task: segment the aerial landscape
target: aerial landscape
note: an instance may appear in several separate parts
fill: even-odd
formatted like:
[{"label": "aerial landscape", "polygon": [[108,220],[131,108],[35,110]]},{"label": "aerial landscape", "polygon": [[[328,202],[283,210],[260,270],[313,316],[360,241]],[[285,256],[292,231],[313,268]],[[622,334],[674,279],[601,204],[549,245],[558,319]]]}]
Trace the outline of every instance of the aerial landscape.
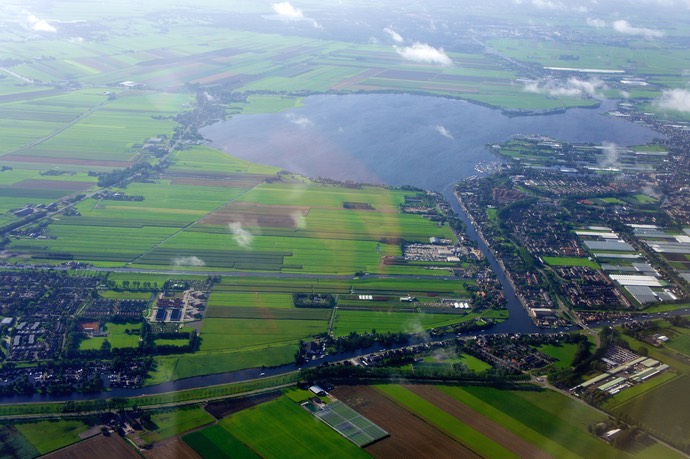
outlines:
[{"label": "aerial landscape", "polygon": [[266,1],[228,0],[169,1],[8,0],[0,6],[0,458],[224,458],[287,457],[690,458],[690,42],[690,3],[686,0],[487,0]]}]

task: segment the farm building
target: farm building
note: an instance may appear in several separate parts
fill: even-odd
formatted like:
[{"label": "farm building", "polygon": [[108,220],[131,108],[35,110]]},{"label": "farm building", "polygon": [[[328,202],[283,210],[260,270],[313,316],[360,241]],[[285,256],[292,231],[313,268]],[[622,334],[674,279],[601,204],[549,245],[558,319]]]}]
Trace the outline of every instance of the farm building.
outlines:
[{"label": "farm building", "polygon": [[317,385],[312,385],[309,389],[311,392],[318,396],[327,396],[328,394],[326,391],[319,386]]}]

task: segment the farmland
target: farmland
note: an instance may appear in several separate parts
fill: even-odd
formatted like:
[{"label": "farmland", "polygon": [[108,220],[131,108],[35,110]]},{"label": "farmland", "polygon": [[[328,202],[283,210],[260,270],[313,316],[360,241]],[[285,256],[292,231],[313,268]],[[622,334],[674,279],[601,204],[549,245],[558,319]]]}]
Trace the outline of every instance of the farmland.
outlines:
[{"label": "farmland", "polygon": [[[232,458],[251,459],[260,457],[236,438],[227,430],[220,426],[214,426],[203,430],[188,434],[183,437],[184,442],[193,448],[195,452],[205,459],[218,458]],[[232,456],[228,453],[232,450]]]},{"label": "farmland", "polygon": [[326,454],[329,457],[368,457],[365,453],[327,426],[316,419],[297,404],[285,397],[277,399],[229,416],[221,421],[219,425],[238,440],[248,446],[262,457],[302,457]]},{"label": "farmland", "polygon": [[95,457],[112,458],[129,458],[136,459],[140,457],[127,441],[117,435],[106,436],[98,435],[98,436],[85,440],[76,444],[60,450],[45,457],[52,459],[71,459],[75,458],[80,459],[87,459]]},{"label": "farmland", "polygon": [[152,431],[144,434],[141,438],[148,442],[160,441],[188,431],[195,428],[208,424],[214,421],[213,417],[201,407],[192,406],[178,409],[165,410],[157,412],[151,416],[151,427],[156,427]]},{"label": "farmland", "polygon": [[[293,113],[313,94],[342,99],[351,94],[402,93],[468,101],[530,120],[572,107],[625,110],[611,116],[632,117],[636,109],[662,114],[655,99],[667,88],[685,87],[688,62],[682,22],[670,17],[661,25],[668,44],[638,34],[654,20],[641,20],[631,37],[593,27],[580,10],[566,18],[549,2],[512,2],[524,24],[512,25],[511,13],[491,5],[461,11],[450,1],[420,11],[396,2],[378,19],[366,2],[267,2],[205,0],[192,7],[125,1],[105,6],[72,0],[3,7],[0,28],[0,259],[10,281],[3,286],[0,313],[14,320],[0,329],[3,393],[29,398],[83,392],[64,404],[3,404],[0,409],[9,420],[0,430],[1,455],[31,457],[61,449],[55,457],[129,457],[138,454],[117,436],[79,440],[91,418],[16,423],[14,415],[107,410],[113,418],[142,408],[149,417],[139,443],[157,443],[145,457],[367,457],[413,456],[418,457],[675,457],[675,453],[651,440],[628,455],[589,433],[607,416],[561,393],[524,385],[523,390],[501,390],[489,387],[394,385],[339,387],[334,392],[392,435],[360,450],[294,402],[308,391],[279,395],[275,390],[298,382],[298,367],[351,345],[357,351],[404,334],[431,335],[488,326],[509,316],[492,266],[466,236],[439,193],[304,176],[238,158],[242,148],[211,149],[202,128],[235,117],[258,118],[272,112],[288,121],[291,132],[270,139],[277,155],[287,155],[289,135],[316,122]],[[604,407],[678,445],[690,428],[686,368],[679,367]],[[402,335],[399,349],[375,357],[404,359],[407,366],[474,370],[476,378],[513,378],[512,370],[468,354],[410,356]],[[623,224],[634,219],[623,214],[640,205],[654,222],[674,217],[651,212],[667,200],[635,192],[629,196],[598,196],[572,207],[573,212],[601,207]],[[538,306],[544,301],[558,307],[564,298],[541,273],[529,251],[516,252],[514,259],[527,274]],[[199,403],[259,390],[273,391],[261,402],[216,421]],[[601,268],[581,255],[576,244],[566,253],[540,252],[551,273]],[[457,148],[440,166],[462,159],[461,133],[419,118],[415,123]],[[101,382],[152,395],[80,404]],[[679,329],[665,346],[648,352],[684,362],[690,346],[690,335]],[[543,345],[539,350],[557,360],[549,369],[568,370],[578,349],[575,344]],[[681,154],[670,149],[648,155],[664,168],[658,179],[674,183],[673,168]],[[527,185],[510,181],[493,188],[492,199],[523,200]],[[587,75],[543,68],[563,65],[625,72],[632,88],[617,74]],[[237,371],[241,373],[181,382],[198,388],[161,394],[163,382]],[[506,214],[523,212],[518,204],[505,213],[492,201],[485,214],[498,226],[510,227]],[[373,124],[365,130],[396,165],[396,152]],[[638,180],[620,181],[622,188],[649,179],[650,194],[657,194],[657,177],[641,166]],[[318,138],[298,152],[305,156],[330,139]],[[510,253],[512,241],[499,237],[496,254]],[[224,378],[240,383],[203,387],[195,385]],[[431,142],[413,147],[420,159],[433,147]],[[678,269],[690,264],[680,257],[665,257]],[[281,17],[280,5],[293,7],[292,18]],[[15,269],[34,277],[25,286]],[[58,286],[50,283],[53,273],[64,274]],[[427,258],[409,249],[424,244]],[[428,160],[411,172],[424,175]],[[549,197],[545,212],[562,200]],[[572,165],[564,157],[555,169]],[[566,215],[552,220],[567,226]]]},{"label": "farmland", "polygon": [[543,345],[539,347],[539,351],[556,359],[557,361],[554,365],[559,368],[566,368],[571,366],[577,350],[577,345],[572,343],[562,343],[558,345]]},{"label": "farmland", "polygon": [[[583,404],[555,392],[547,391],[514,391],[483,387],[449,387],[384,385],[373,388],[361,387],[345,387],[336,389],[336,394],[354,408],[391,433],[391,437],[367,448],[375,457],[385,457],[386,452],[401,442],[407,442],[411,448],[431,447],[428,442],[416,443],[415,435],[403,436],[401,430],[419,416],[429,424],[419,430],[429,439],[438,431],[444,432],[461,445],[482,456],[491,455],[490,450],[500,449],[504,456],[516,455],[520,457],[588,457],[594,456],[637,457],[653,457],[656,453],[675,458],[674,453],[658,444],[652,444],[629,456],[601,441],[587,431],[589,424],[605,419],[602,415]],[[477,428],[480,433],[460,434]],[[383,416],[384,412],[396,412],[395,416]],[[453,427],[460,419],[465,425]]]},{"label": "farmland", "polygon": [[350,331],[360,332],[370,332],[373,328],[378,332],[413,332],[443,326],[474,319],[473,315],[442,314],[407,312],[350,311],[339,310],[336,316],[335,331],[336,335],[347,335]]},{"label": "farmland", "polygon": [[682,445],[687,439],[686,433],[690,422],[687,399],[684,395],[688,384],[690,380],[688,374],[669,380],[651,390],[617,406],[613,409],[614,413],[638,420],[653,434],[663,439],[668,439]]},{"label": "farmland", "polygon": [[81,438],[77,435],[88,428],[82,421],[63,420],[55,421],[45,421],[16,425],[17,430],[32,443],[41,454],[45,454],[76,442]]}]

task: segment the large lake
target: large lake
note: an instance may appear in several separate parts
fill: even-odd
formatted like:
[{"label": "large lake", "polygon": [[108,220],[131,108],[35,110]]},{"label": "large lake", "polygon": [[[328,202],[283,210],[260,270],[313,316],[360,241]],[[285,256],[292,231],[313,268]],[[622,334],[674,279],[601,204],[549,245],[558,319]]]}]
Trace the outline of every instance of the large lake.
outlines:
[{"label": "large lake", "polygon": [[540,134],[568,142],[613,142],[620,145],[631,145],[647,143],[660,135],[645,127],[601,113],[616,107],[612,101],[597,109],[570,109],[564,113],[538,116],[506,117],[501,111],[457,100],[400,94],[375,94],[371,95],[327,95],[306,97],[303,106],[283,113],[240,115],[205,128],[200,132],[216,146],[233,155],[258,163],[271,165],[308,176],[394,185],[412,185],[427,189],[440,190],[462,178],[477,174],[473,168],[479,162],[499,159],[486,149],[485,145],[504,141],[514,134]]}]

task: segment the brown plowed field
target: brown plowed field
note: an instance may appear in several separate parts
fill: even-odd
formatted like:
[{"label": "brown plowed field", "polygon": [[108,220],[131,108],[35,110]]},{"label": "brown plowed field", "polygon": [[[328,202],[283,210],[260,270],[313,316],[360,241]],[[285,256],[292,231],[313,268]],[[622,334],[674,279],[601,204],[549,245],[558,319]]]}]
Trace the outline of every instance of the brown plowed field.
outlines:
[{"label": "brown plowed field", "polygon": [[175,437],[156,443],[153,448],[144,452],[144,457],[151,459],[201,459],[201,457],[188,445],[179,437]]},{"label": "brown plowed field", "polygon": [[376,68],[370,69],[351,77],[340,82],[336,84],[331,87],[332,90],[340,90],[348,88],[355,87],[359,83],[369,78],[374,77],[378,75],[384,71],[383,69]]},{"label": "brown plowed field", "polygon": [[480,457],[464,446],[455,441],[426,422],[415,416],[371,388],[364,386],[343,386],[336,389],[333,394],[361,414],[388,432],[391,436],[364,448],[366,452],[377,458],[409,457],[452,458],[476,458]]},{"label": "brown plowed field", "polygon": [[61,164],[83,165],[92,166],[115,167],[128,167],[133,163],[126,161],[96,160],[92,159],[82,159],[58,157],[38,156],[6,155],[1,157],[3,161],[15,162],[38,163]]},{"label": "brown plowed field", "polygon": [[244,226],[257,227],[269,227],[296,228],[299,219],[304,217],[309,213],[310,207],[265,205],[247,202],[233,202],[214,212],[203,218],[199,223],[213,225],[222,225],[230,223],[239,222]]},{"label": "brown plowed field", "polygon": [[77,181],[44,180],[38,179],[27,179],[16,183],[11,186],[12,188],[21,189],[32,189],[55,190],[76,191],[85,190],[97,184],[93,182]]},{"label": "brown plowed field", "polygon": [[141,459],[132,446],[128,445],[125,440],[120,437],[116,434],[112,434],[111,436],[107,437],[99,435],[44,456],[50,459],[91,459],[95,458],[102,459]]},{"label": "brown plowed field", "polygon": [[412,391],[456,418],[465,424],[480,432],[498,444],[513,452],[520,457],[544,459],[551,458],[551,456],[499,424],[485,417],[471,408],[433,386],[424,385],[405,386]]},{"label": "brown plowed field", "polygon": [[222,401],[208,403],[204,409],[219,420],[229,415],[252,407],[265,402],[273,400],[281,396],[281,391],[276,391],[257,395],[235,399],[230,399]]}]

